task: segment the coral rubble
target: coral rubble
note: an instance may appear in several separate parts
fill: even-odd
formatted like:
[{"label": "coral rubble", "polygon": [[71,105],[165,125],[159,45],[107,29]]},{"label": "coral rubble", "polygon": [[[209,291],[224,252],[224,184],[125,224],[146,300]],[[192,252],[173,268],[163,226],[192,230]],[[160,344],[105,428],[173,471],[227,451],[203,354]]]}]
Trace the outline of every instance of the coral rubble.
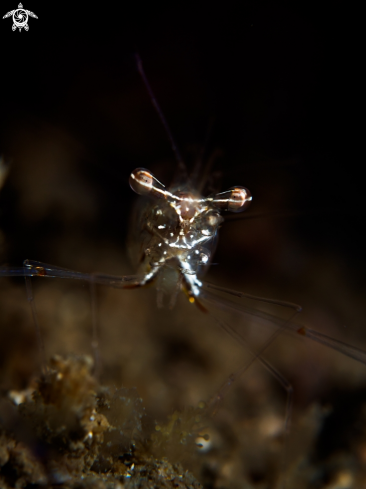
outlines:
[{"label": "coral rubble", "polygon": [[[169,423],[170,428],[155,429],[154,435],[150,437],[141,400],[134,389],[118,389],[100,386],[91,373],[93,363],[89,357],[70,356],[66,358],[54,356],[46,373],[36,383],[35,389],[9,394],[10,400],[2,399],[0,407],[0,485],[1,489],[57,486],[64,488],[126,489],[133,488],[198,488],[202,487],[193,476],[179,464],[171,465],[164,457],[157,459],[153,454],[166,453],[178,444],[183,445],[181,437],[177,440],[177,430],[178,414],[173,415]],[[186,416],[181,428],[186,430],[197,417],[192,411],[191,416]],[[194,436],[186,431],[184,435],[192,441]],[[195,447],[191,442],[189,449]]]}]

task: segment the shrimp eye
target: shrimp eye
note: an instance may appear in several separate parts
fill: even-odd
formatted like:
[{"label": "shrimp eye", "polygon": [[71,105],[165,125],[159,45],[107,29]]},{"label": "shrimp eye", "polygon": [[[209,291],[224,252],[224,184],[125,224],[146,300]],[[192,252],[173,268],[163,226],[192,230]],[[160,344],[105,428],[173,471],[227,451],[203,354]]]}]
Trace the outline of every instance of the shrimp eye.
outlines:
[{"label": "shrimp eye", "polygon": [[247,188],[243,187],[233,187],[228,191],[232,193],[231,194],[228,200],[228,205],[227,210],[233,212],[241,212],[247,208],[252,198],[251,194]]},{"label": "shrimp eye", "polygon": [[250,191],[244,187],[233,187],[226,191],[215,195],[212,201],[215,205],[221,209],[236,213],[244,211],[248,206],[252,198]]},{"label": "shrimp eye", "polygon": [[166,192],[164,189],[164,187],[149,170],[142,168],[136,168],[131,174],[129,178],[129,184],[133,191],[140,195],[146,196],[150,196],[160,198],[166,198]]}]

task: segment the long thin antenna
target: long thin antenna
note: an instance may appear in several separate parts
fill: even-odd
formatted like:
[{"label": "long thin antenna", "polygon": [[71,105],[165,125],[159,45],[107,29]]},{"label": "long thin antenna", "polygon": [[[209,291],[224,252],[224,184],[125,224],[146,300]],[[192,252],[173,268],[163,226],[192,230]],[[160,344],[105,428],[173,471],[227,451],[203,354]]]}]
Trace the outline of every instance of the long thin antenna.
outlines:
[{"label": "long thin antenna", "polygon": [[185,170],[185,165],[171,132],[169,126],[159,105],[157,101],[147,78],[142,65],[142,62],[138,53],[135,53],[136,62],[137,64],[137,68],[142,79],[147,89],[151,99],[153,105],[162,123],[170,141],[173,151],[177,159],[179,165]]}]

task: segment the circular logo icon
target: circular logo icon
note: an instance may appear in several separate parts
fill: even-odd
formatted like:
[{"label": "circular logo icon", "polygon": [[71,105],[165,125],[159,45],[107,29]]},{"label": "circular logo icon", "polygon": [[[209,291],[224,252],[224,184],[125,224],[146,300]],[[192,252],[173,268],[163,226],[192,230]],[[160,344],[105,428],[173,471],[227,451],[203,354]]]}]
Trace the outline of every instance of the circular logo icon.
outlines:
[{"label": "circular logo icon", "polygon": [[28,21],[28,15],[27,11],[21,8],[14,10],[13,17],[13,21],[15,26],[21,29],[22,28],[26,26]]}]

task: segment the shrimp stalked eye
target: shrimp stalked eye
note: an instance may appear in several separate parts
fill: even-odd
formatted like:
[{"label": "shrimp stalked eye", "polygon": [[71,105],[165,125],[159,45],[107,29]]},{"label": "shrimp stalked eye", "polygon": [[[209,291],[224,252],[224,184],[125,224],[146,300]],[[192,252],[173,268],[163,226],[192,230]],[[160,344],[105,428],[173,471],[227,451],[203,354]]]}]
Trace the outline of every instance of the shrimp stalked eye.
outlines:
[{"label": "shrimp stalked eye", "polygon": [[136,168],[131,174],[129,178],[129,184],[133,191],[140,195],[146,196],[150,196],[155,198],[159,198],[166,199],[166,191],[164,190],[164,186],[149,170],[142,168]]},{"label": "shrimp stalked eye", "polygon": [[236,213],[244,211],[248,206],[252,199],[250,191],[244,187],[238,186],[233,187],[226,191],[215,195],[212,200],[213,204],[217,207],[221,209]]}]

